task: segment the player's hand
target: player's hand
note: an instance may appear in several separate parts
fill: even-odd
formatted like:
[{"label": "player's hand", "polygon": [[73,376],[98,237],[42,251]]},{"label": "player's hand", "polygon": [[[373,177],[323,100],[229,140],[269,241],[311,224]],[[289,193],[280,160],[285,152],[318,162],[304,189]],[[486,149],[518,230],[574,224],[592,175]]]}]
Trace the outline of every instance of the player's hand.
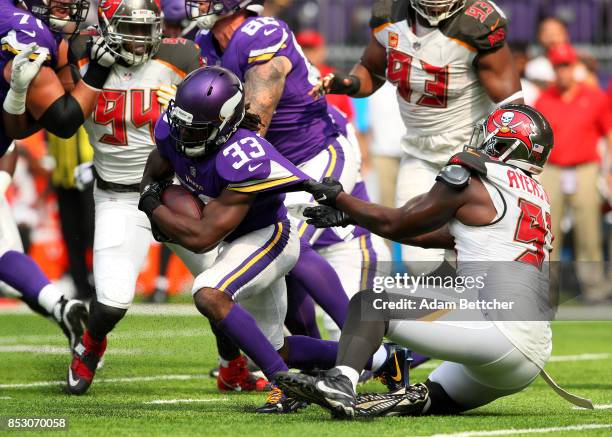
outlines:
[{"label": "player's hand", "polygon": [[168,243],[173,241],[161,231],[155,222],[151,220],[151,229],[153,238],[157,241],[161,243]]},{"label": "player's hand", "polygon": [[355,76],[351,75],[345,75],[341,73],[330,73],[324,77],[313,87],[309,93],[309,95],[315,98],[318,98],[326,94],[340,94],[353,95],[357,93],[361,86],[359,79]]},{"label": "player's hand", "polygon": [[116,58],[114,54],[104,39],[101,35],[97,35],[92,38],[92,43],[90,53],[90,60],[98,64],[103,67],[109,68],[116,62]]},{"label": "player's hand", "polygon": [[335,206],[336,199],[339,194],[343,192],[342,184],[338,181],[330,177],[326,177],[320,182],[309,180],[303,183],[304,191],[311,193],[316,201],[321,204],[329,206]]},{"label": "player's hand", "polygon": [[159,181],[153,182],[145,186],[140,196],[138,207],[138,209],[144,212],[150,219],[154,210],[162,204],[161,199],[162,192],[170,185],[172,185],[172,180],[166,180],[164,181]]},{"label": "player's hand", "polygon": [[[27,45],[25,49],[23,50],[13,58],[11,73],[10,87],[16,92],[22,93],[26,92],[31,82],[35,78],[44,62],[49,54],[49,50],[45,47],[41,47],[34,42]],[[5,43],[5,38],[3,38],[1,43]]]},{"label": "player's hand", "polygon": [[156,90],[157,98],[158,103],[161,105],[163,112],[168,108],[169,102],[175,98],[177,89],[176,85],[172,84],[167,85],[160,85],[159,89]]},{"label": "player's hand", "polygon": [[354,220],[347,214],[328,206],[322,205],[320,206],[304,208],[303,216],[308,217],[307,224],[315,226],[317,228],[324,228],[340,226],[345,227],[349,225],[355,224]]},{"label": "player's hand", "polygon": [[94,181],[93,162],[85,162],[75,167],[74,172],[74,176],[75,184],[76,188],[80,191],[84,191],[92,185],[93,185]]}]

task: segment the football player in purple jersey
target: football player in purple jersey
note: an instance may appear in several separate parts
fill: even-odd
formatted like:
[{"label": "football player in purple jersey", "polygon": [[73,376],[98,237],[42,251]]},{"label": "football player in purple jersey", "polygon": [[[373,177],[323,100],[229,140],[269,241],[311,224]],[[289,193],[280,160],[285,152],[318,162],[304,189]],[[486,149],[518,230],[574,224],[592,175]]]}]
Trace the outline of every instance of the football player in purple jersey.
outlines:
[{"label": "football player in purple jersey", "polygon": [[[14,139],[23,138],[42,128],[59,136],[68,137],[74,133],[90,113],[102,83],[115,59],[106,52],[106,46],[99,42],[93,44],[91,50],[96,59],[94,68],[85,81],[68,93],[64,88],[64,83],[70,74],[67,58],[67,45],[63,37],[72,35],[86,15],[89,5],[87,0],[24,0],[16,5],[9,0],[0,0],[0,35],[2,46],[0,52],[0,67],[3,73],[0,79],[0,98],[3,102],[3,119],[0,125],[0,157],[8,151]],[[75,300],[66,300],[60,290],[52,284],[33,260],[23,253],[23,249],[16,226],[10,214],[6,201],[2,199],[2,219],[0,226],[0,280],[17,291],[23,301],[35,311],[56,321],[69,339],[72,351],[82,335],[88,311],[82,302]]]}]

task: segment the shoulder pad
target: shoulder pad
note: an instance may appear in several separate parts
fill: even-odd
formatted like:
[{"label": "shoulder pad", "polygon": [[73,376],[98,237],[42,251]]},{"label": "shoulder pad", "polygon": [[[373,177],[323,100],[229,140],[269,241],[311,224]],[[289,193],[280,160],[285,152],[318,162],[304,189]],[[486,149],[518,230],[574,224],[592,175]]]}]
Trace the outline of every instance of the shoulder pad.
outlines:
[{"label": "shoulder pad", "polygon": [[370,21],[370,28],[375,29],[388,23],[393,23],[405,20],[408,16],[409,4],[409,0],[375,0],[372,6],[372,9]]},{"label": "shoulder pad", "polygon": [[68,57],[69,63],[79,66],[79,62],[89,57],[90,43],[90,34],[85,34],[81,33],[71,40],[70,43]]},{"label": "shoulder pad", "polygon": [[465,188],[469,183],[471,175],[470,171],[466,168],[460,165],[454,164],[448,164],[440,171],[435,180],[442,182],[451,187],[459,190]]},{"label": "shoulder pad", "polygon": [[489,157],[485,154],[470,150],[460,152],[451,157],[447,165],[457,165],[465,168],[472,173],[480,174],[486,176],[487,170],[485,163],[489,161]]},{"label": "shoulder pad", "polygon": [[503,11],[491,1],[484,1],[468,0],[462,10],[457,13],[452,17],[441,25],[440,29],[447,37],[458,40],[478,52],[485,52],[497,50],[503,46],[506,40],[507,30],[507,19]]},{"label": "shoulder pad", "polygon": [[164,38],[157,53],[153,58],[167,63],[175,67],[185,76],[192,71],[202,66],[199,46],[193,41],[182,38]]}]

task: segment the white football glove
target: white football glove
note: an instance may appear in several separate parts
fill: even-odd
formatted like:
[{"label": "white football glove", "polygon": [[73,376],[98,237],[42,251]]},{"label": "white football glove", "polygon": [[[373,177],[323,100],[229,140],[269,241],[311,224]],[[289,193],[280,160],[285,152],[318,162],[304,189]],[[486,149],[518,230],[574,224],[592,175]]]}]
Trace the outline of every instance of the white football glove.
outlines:
[{"label": "white football glove", "polygon": [[169,85],[160,85],[159,89],[156,91],[157,95],[157,100],[162,107],[162,110],[166,110],[170,101],[174,99],[176,95],[177,89],[176,85],[171,84]]},{"label": "white football glove", "polygon": [[[45,47],[40,47],[34,42],[27,45],[28,46],[13,58],[10,87],[17,92],[26,92],[31,82],[35,78],[44,62],[49,54],[49,50]],[[4,38],[1,43],[5,43]]]},{"label": "white football glove", "polygon": [[97,62],[100,66],[105,67],[111,67],[116,61],[115,55],[111,51],[108,45],[102,36],[98,35],[93,37],[93,42],[90,53],[90,60]]},{"label": "white football glove", "polygon": [[83,191],[93,184],[94,180],[93,166],[93,162],[89,161],[81,164],[74,168],[74,172],[75,186],[79,191]]}]

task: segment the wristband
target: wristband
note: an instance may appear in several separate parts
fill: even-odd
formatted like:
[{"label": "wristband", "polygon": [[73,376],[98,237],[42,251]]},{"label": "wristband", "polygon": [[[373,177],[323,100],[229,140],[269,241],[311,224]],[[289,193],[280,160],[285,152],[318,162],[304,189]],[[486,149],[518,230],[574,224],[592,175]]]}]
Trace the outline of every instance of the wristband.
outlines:
[{"label": "wristband", "polygon": [[26,101],[27,91],[20,92],[13,90],[11,87],[8,91],[3,103],[3,109],[8,113],[14,115],[20,115],[26,113]]},{"label": "wristband", "polygon": [[94,61],[90,61],[88,69],[83,78],[83,81],[89,86],[94,89],[99,90],[103,89],[105,83],[107,78],[111,71],[111,67],[104,67]]}]

